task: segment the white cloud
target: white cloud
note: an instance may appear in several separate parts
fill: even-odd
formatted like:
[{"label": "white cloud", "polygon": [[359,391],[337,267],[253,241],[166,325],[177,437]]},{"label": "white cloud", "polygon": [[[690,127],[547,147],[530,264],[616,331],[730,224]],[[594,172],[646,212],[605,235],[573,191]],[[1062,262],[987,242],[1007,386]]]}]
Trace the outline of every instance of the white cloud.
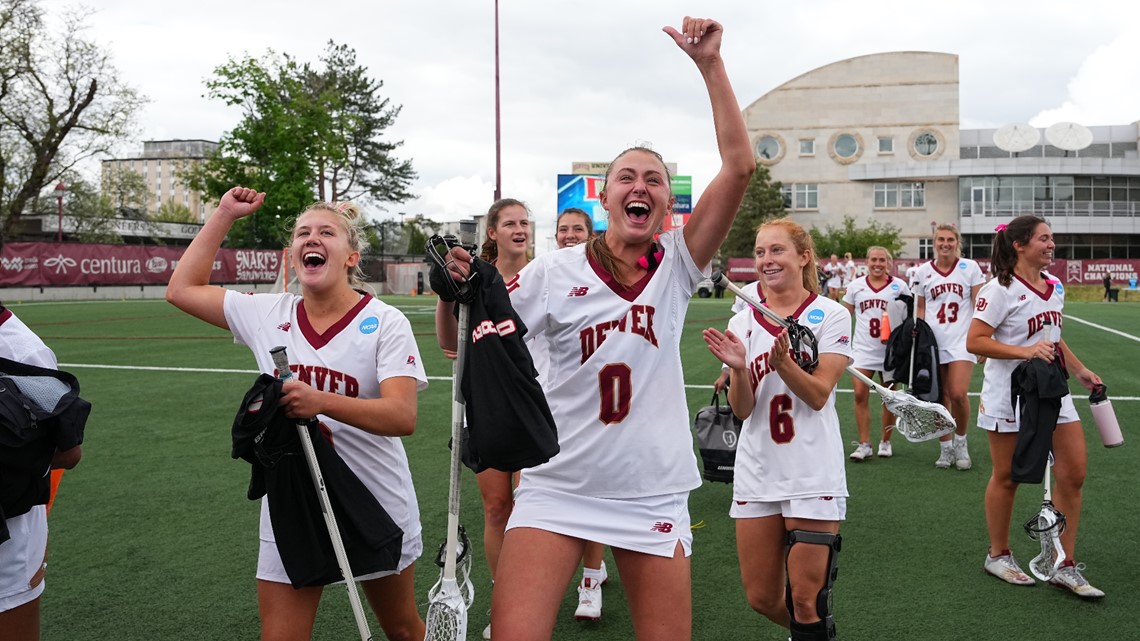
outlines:
[{"label": "white cloud", "polygon": [[1107,125],[1131,123],[1140,120],[1140,27],[1134,27],[1118,36],[1110,43],[1098,48],[1084,60],[1076,74],[1067,84],[1067,97],[1060,106],[1043,110],[1029,122],[1033,125],[1041,128],[1064,121],[1074,122],[1086,125]]}]

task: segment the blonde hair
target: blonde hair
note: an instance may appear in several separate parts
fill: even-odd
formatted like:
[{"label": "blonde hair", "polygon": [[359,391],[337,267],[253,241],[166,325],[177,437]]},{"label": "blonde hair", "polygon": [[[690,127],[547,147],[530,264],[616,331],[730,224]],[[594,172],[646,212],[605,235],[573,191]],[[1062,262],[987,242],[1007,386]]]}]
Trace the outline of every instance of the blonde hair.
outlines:
[{"label": "blonde hair", "polygon": [[769,228],[778,228],[784,230],[792,240],[797,254],[807,252],[809,260],[802,270],[803,284],[805,290],[816,294],[820,293],[816,254],[813,241],[809,233],[799,224],[787,218],[779,218],[761,224],[757,230],[757,234]]},{"label": "blonde hair", "polygon": [[[318,201],[311,204],[302,211],[293,222],[289,229],[291,237],[296,227],[297,221],[305,214],[311,211],[327,211],[336,214],[339,220],[343,224],[350,250],[362,254],[365,248],[364,220],[361,208],[351,201],[331,202]],[[365,281],[360,261],[355,265],[349,268],[346,273],[348,284],[354,289],[363,289],[375,295],[375,291]]]},{"label": "blonde hair", "polygon": [[948,231],[953,233],[957,242],[955,252],[956,257],[961,257],[961,236],[960,232],[955,225],[944,223],[937,226],[934,231],[934,237],[937,237],[938,232],[943,231]]},{"label": "blonde hair", "polygon": [[891,252],[887,248],[880,246],[868,246],[866,253],[866,258],[870,258],[870,253],[875,250],[879,250],[885,253],[887,257],[889,263],[893,263],[893,256]]}]

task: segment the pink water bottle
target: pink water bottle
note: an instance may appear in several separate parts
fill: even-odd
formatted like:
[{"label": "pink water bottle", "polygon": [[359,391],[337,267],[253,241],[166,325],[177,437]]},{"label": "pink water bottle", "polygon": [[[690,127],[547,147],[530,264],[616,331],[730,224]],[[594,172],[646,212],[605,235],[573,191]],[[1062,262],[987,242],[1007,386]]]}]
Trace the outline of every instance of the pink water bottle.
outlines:
[{"label": "pink water bottle", "polygon": [[1106,449],[1121,446],[1124,441],[1121,429],[1111,403],[1107,396],[1107,387],[1102,384],[1095,386],[1089,398],[1091,411],[1102,441]]}]

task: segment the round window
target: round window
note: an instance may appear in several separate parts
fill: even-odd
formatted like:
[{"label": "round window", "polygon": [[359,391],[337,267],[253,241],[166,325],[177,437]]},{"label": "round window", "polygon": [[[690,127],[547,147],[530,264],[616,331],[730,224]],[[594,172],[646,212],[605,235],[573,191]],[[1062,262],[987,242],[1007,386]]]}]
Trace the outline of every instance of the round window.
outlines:
[{"label": "round window", "polygon": [[850,134],[842,134],[836,138],[834,146],[836,155],[842,158],[851,158],[858,152],[859,148],[858,141]]},{"label": "round window", "polygon": [[928,132],[923,132],[915,138],[914,147],[916,152],[922,156],[931,156],[937,152],[939,144],[937,137],[933,134]]},{"label": "round window", "polygon": [[767,160],[776,160],[780,155],[780,143],[776,138],[770,135],[765,135],[758,140],[756,146],[756,153],[759,158]]}]

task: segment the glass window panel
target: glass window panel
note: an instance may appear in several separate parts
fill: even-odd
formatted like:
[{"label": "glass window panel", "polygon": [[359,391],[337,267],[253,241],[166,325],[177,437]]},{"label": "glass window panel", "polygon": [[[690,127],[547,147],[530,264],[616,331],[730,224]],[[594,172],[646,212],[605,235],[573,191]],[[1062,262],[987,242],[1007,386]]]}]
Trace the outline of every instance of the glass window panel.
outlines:
[{"label": "glass window panel", "polygon": [[815,143],[814,139],[809,140],[800,140],[800,155],[814,155],[815,151],[814,145]]},{"label": "glass window panel", "polygon": [[893,153],[893,138],[887,137],[879,137],[878,140],[880,153]]}]

